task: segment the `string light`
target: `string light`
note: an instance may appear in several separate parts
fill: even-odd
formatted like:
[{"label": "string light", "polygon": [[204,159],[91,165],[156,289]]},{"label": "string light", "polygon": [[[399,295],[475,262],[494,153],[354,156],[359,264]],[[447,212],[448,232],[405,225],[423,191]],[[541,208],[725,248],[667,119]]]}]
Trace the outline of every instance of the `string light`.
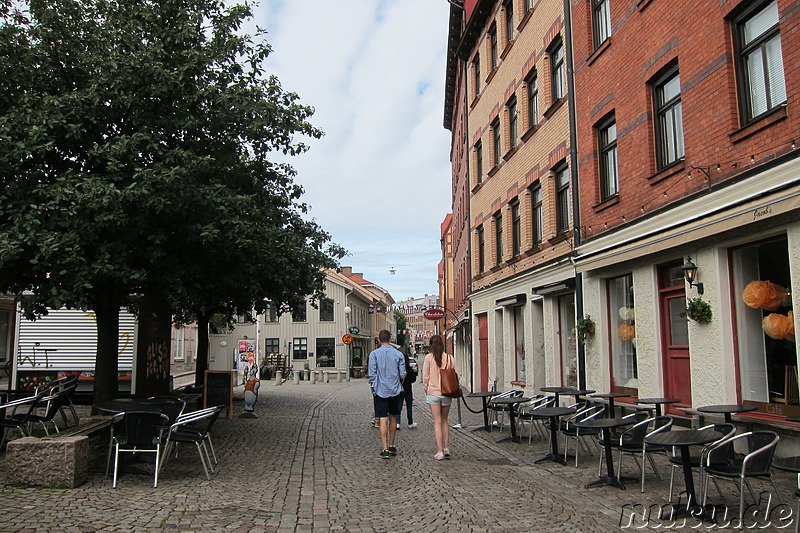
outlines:
[{"label": "string light", "polygon": [[721,172],[721,165],[718,163],[716,166],[716,168],[717,172]]},{"label": "string light", "polygon": [[755,163],[755,155],[751,155],[751,159],[750,160],[751,164]]}]

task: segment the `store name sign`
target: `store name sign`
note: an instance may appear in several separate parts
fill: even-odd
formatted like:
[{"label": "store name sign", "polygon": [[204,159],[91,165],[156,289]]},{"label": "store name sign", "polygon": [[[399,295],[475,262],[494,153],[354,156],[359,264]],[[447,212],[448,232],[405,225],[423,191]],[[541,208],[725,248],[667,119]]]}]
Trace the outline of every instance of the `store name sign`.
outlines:
[{"label": "store name sign", "polygon": [[445,310],[437,308],[427,309],[423,314],[423,317],[428,320],[432,320],[434,321],[443,319],[445,316]]}]

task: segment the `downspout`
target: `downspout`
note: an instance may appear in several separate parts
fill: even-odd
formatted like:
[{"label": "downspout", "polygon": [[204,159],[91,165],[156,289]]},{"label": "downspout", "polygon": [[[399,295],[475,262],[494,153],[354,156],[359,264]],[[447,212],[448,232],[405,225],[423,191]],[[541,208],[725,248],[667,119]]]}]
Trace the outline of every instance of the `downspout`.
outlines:
[{"label": "downspout", "polygon": [[[571,11],[570,0],[564,0],[565,47],[566,51],[569,119],[571,183],[572,191],[573,241],[572,259],[574,267],[574,258],[577,254],[576,249],[581,244],[580,223],[580,199],[578,174],[576,102],[574,72],[574,62],[572,42]],[[582,281],[582,273],[575,272],[575,296],[576,320],[584,316]],[[578,341],[577,346],[578,370],[578,388],[586,389],[585,352],[585,346]]]}]

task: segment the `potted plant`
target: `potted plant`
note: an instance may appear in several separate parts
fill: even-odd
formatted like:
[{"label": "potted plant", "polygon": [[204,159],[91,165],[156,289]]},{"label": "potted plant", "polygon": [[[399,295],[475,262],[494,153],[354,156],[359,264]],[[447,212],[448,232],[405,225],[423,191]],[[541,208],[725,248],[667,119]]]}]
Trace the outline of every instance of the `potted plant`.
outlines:
[{"label": "potted plant", "polygon": [[708,324],[712,318],[712,310],[710,304],[699,297],[687,299],[687,303],[686,316],[691,319],[701,324]]},{"label": "potted plant", "polygon": [[583,317],[577,320],[575,331],[578,340],[581,344],[585,345],[587,336],[595,334],[595,324],[591,316],[587,314]]}]

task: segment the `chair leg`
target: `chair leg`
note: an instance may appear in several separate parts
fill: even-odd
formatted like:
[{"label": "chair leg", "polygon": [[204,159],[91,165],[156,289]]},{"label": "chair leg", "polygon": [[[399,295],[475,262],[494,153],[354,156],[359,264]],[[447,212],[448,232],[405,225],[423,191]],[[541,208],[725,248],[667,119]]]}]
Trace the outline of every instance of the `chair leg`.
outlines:
[{"label": "chair leg", "polygon": [[115,452],[114,471],[113,475],[112,488],[116,488],[117,482],[118,471],[119,457],[119,445],[115,443]]},{"label": "chair leg", "polygon": [[[658,480],[661,481],[662,479],[660,473],[656,464],[653,458],[652,454],[647,454],[647,457],[655,473]],[[644,471],[644,457],[643,459],[643,473]],[[644,473],[643,475],[643,480],[644,478]]]},{"label": "chair leg", "polygon": [[200,459],[206,475],[207,480],[210,480],[210,476],[201,448],[199,443],[195,443],[197,448]]},{"label": "chair leg", "polygon": [[216,456],[212,440],[210,435],[206,435],[206,439],[208,447],[210,448],[213,459],[215,465],[218,464],[218,460]]},{"label": "chair leg", "polygon": [[156,459],[154,469],[154,483],[153,488],[157,488],[159,469],[161,449],[161,445],[159,443],[156,447]]},{"label": "chair leg", "polygon": [[744,502],[744,484],[745,478],[741,477],[739,489],[739,528],[741,529],[743,526]]},{"label": "chair leg", "polygon": [[[669,494],[668,501],[671,502],[673,493],[674,481],[675,465],[671,463],[670,464],[670,475]],[[700,478],[701,482],[701,488],[702,486],[702,477]]]}]

